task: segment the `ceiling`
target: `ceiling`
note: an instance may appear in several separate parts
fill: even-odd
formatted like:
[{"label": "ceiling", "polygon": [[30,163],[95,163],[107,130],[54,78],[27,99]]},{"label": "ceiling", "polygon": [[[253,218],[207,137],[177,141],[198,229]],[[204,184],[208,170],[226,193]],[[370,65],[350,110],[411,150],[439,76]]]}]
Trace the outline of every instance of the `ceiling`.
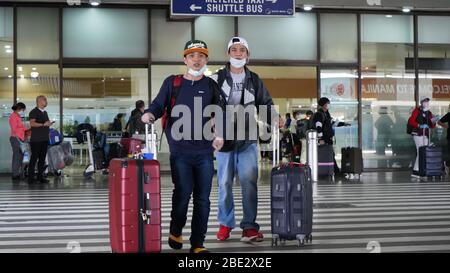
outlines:
[{"label": "ceiling", "polygon": [[[296,0],[296,6],[301,7],[306,4],[319,8],[343,8],[366,9],[400,9],[405,6],[412,7],[413,9],[424,10],[445,10],[450,11],[449,0]],[[144,4],[169,5],[171,0],[101,0],[102,3],[115,4],[132,4],[140,5]],[[9,2],[52,3],[58,3],[67,2],[67,0],[5,0]],[[86,0],[69,0],[74,2],[79,1],[83,3],[87,3],[90,1]],[[182,1],[186,0],[179,0]]]}]

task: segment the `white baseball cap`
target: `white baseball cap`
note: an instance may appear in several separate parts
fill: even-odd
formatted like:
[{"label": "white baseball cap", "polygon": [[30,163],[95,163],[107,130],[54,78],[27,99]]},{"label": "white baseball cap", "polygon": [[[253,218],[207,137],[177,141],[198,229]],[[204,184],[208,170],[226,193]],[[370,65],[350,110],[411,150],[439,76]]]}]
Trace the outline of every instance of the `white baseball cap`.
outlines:
[{"label": "white baseball cap", "polygon": [[239,37],[234,37],[229,41],[228,46],[228,51],[232,45],[236,44],[240,44],[246,47],[248,52],[249,50],[250,52],[248,43],[245,38]]}]

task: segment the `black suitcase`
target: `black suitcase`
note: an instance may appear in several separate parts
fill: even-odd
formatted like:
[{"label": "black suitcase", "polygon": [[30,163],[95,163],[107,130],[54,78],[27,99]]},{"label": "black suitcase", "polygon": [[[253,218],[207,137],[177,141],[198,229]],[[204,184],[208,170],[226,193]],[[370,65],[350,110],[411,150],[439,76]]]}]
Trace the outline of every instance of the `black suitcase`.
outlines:
[{"label": "black suitcase", "polygon": [[362,151],[360,148],[352,147],[345,147],[341,149],[342,158],[341,161],[341,172],[347,174],[355,174],[359,175],[361,174],[363,170],[363,166]]},{"label": "black suitcase", "polygon": [[272,246],[278,246],[278,241],[283,242],[286,240],[297,240],[299,246],[312,241],[313,202],[313,196],[311,174],[309,166],[300,166],[292,165],[273,168],[271,172],[271,218]]},{"label": "black suitcase", "polygon": [[318,176],[323,177],[329,177],[334,175],[334,155],[333,146],[331,145],[326,144],[324,145],[319,145],[318,148]]},{"label": "black suitcase", "polygon": [[443,176],[443,155],[441,147],[433,146],[423,146],[419,148],[419,176],[424,177],[439,177]]}]

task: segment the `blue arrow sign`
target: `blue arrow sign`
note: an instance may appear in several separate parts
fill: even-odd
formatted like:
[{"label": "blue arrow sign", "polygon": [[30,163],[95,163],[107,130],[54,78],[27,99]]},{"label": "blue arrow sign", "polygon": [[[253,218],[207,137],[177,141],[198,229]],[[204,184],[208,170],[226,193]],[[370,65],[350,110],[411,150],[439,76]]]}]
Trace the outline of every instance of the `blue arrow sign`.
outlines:
[{"label": "blue arrow sign", "polygon": [[293,16],[295,12],[295,0],[171,0],[171,15],[195,16],[206,15],[231,16],[274,16],[278,17],[283,16]]}]

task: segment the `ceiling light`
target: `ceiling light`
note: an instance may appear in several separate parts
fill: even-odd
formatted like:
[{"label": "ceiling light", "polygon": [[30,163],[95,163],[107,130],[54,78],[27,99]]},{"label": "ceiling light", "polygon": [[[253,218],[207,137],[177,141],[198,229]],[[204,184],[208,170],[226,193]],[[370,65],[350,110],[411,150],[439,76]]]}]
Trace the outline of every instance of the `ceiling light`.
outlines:
[{"label": "ceiling light", "polygon": [[7,67],[5,67],[4,70],[6,71],[10,68]]},{"label": "ceiling light", "polygon": [[39,75],[40,74],[36,71],[34,71],[30,73],[30,76],[33,78],[37,78]]},{"label": "ceiling light", "polygon": [[308,5],[304,5],[303,8],[305,11],[311,11],[313,7],[314,6]]},{"label": "ceiling light", "polygon": [[19,66],[18,69],[19,72],[22,72],[23,71],[23,67]]},{"label": "ceiling light", "polygon": [[20,74],[20,78],[23,79],[26,77],[22,74],[21,76]]},{"label": "ceiling light", "polygon": [[386,15],[387,18],[392,18],[394,16],[390,15]]},{"label": "ceiling light", "polygon": [[12,75],[8,75],[8,78],[12,78]]},{"label": "ceiling light", "polygon": [[6,52],[7,53],[12,53],[12,50],[11,49],[7,49]]},{"label": "ceiling light", "polygon": [[35,71],[37,70],[36,67],[32,67],[32,70]]},{"label": "ceiling light", "polygon": [[409,13],[411,11],[411,7],[403,7],[402,10],[402,12],[407,13]]},{"label": "ceiling light", "polygon": [[67,101],[70,99],[68,98],[63,99],[66,101]]},{"label": "ceiling light", "polygon": [[9,45],[5,45],[5,47],[4,45],[5,49],[10,49],[12,47]]},{"label": "ceiling light", "polygon": [[124,81],[124,78],[119,79],[122,81]]},{"label": "ceiling light", "polygon": [[99,6],[101,1],[99,0],[89,0],[90,5],[93,6]]}]

